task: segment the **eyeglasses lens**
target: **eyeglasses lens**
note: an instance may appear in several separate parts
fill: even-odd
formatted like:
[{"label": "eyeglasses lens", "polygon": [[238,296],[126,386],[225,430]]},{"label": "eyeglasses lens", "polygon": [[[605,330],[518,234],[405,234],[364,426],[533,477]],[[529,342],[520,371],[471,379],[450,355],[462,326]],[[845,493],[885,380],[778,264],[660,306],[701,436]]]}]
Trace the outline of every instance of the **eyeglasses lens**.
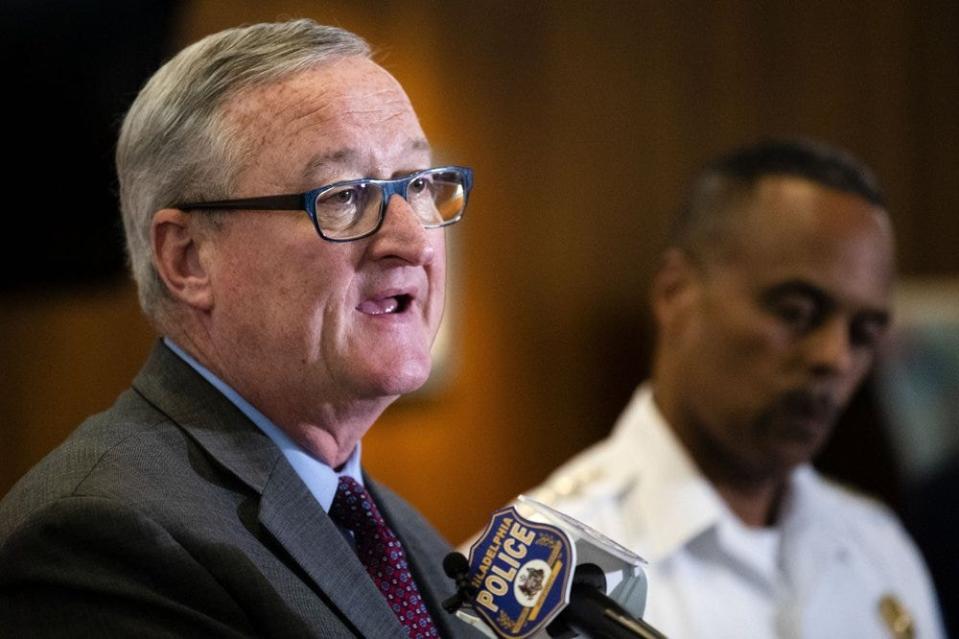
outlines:
[{"label": "eyeglasses lens", "polygon": [[[329,189],[318,195],[315,204],[317,222],[326,237],[340,240],[356,238],[373,232],[379,224],[384,202],[384,186],[375,182],[359,182]],[[418,216],[426,228],[435,228],[458,221],[463,211],[467,200],[463,174],[458,171],[444,170],[429,170],[406,178],[406,200]]]}]

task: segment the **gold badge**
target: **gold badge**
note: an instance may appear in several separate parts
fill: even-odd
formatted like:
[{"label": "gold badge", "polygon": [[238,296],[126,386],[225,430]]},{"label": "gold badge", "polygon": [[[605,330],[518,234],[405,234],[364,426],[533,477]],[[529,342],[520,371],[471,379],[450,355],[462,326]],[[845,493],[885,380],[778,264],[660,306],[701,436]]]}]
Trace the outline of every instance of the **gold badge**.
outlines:
[{"label": "gold badge", "polygon": [[880,614],[890,631],[890,636],[894,639],[914,639],[915,635],[915,626],[913,617],[898,598],[891,594],[884,594],[879,601],[879,610]]}]

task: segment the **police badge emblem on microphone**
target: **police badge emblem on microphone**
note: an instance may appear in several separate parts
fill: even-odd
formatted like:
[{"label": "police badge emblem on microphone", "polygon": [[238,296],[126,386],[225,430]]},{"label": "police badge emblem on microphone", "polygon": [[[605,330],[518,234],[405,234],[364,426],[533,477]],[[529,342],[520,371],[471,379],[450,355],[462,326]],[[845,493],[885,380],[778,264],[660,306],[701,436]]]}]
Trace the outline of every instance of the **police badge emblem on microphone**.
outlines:
[{"label": "police badge emblem on microphone", "polygon": [[476,592],[473,608],[500,637],[525,638],[544,627],[568,604],[576,550],[561,529],[549,524],[533,522],[522,518],[512,505],[494,513],[486,530],[470,551],[470,583]]}]

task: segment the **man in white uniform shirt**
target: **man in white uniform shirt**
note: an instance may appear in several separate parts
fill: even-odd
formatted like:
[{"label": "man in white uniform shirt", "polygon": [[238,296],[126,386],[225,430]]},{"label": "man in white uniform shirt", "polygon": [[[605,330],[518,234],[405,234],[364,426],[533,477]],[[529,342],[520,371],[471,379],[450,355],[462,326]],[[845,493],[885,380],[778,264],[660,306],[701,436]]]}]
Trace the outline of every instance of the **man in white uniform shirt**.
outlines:
[{"label": "man in white uniform shirt", "polygon": [[809,464],[827,438],[838,415],[870,369],[889,320],[889,296],[895,269],[893,235],[882,196],[869,170],[839,150],[806,141],[768,141],[736,151],[711,163],[695,182],[654,280],[651,299],[659,335],[651,381],[639,388],[609,437],[566,464],[533,494],[637,551],[650,562],[646,619],[673,639],[715,638],[912,637],[935,639],[943,635],[933,590],[921,557],[893,514],[881,505],[825,481]]}]

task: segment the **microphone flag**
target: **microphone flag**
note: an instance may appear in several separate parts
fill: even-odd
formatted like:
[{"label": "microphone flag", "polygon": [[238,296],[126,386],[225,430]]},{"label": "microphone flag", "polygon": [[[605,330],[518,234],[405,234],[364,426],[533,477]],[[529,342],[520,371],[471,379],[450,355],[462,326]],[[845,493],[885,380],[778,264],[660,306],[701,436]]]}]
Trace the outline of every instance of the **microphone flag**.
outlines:
[{"label": "microphone flag", "polygon": [[521,639],[529,636],[546,627],[569,602],[573,574],[576,564],[576,549],[562,529],[551,524],[532,521],[523,517],[510,505],[494,513],[486,529],[470,549],[469,564],[469,581],[476,594],[471,604],[473,609],[499,637]]}]

